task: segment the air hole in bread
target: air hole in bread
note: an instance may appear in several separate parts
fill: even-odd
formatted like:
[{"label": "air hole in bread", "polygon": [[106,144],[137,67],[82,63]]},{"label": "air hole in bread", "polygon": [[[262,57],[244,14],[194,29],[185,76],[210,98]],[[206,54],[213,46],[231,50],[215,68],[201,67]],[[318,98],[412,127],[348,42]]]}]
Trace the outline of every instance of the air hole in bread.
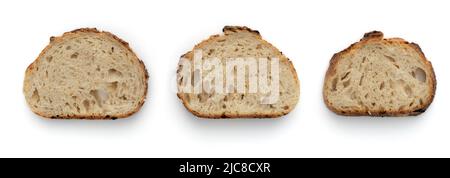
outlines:
[{"label": "air hole in bread", "polygon": [[398,64],[397,63],[396,59],[393,57],[386,55],[384,55],[395,67],[399,69],[400,68]]},{"label": "air hole in bread", "polygon": [[425,83],[427,78],[426,75],[425,71],[421,68],[416,68],[416,69],[413,73],[415,78],[420,81],[420,82]]},{"label": "air hole in bread", "polygon": [[347,69],[351,69],[353,64],[354,63],[350,62],[347,67]]},{"label": "air hole in bread", "polygon": [[107,84],[107,86],[109,90],[109,91],[114,92],[117,90],[118,86],[118,82],[117,81],[115,82],[111,82]]},{"label": "air hole in bread", "polygon": [[39,103],[40,99],[40,97],[39,93],[37,89],[36,88],[33,92],[31,99],[32,99],[33,103]]},{"label": "air hole in bread", "polygon": [[107,99],[108,101],[108,93],[103,90],[91,90],[90,92],[90,96],[91,94],[95,99],[100,107],[102,107],[102,105]]},{"label": "air hole in bread", "polygon": [[413,92],[410,86],[406,85],[404,88],[405,94],[409,97],[411,97]]},{"label": "air hole in bread", "polygon": [[341,79],[342,80],[348,79],[347,78],[351,72],[350,71],[346,73]]},{"label": "air hole in bread", "polygon": [[351,84],[351,80],[348,80],[343,83],[344,88],[346,88]]},{"label": "air hole in bread", "polygon": [[338,82],[337,78],[334,78],[332,81],[332,90],[333,92],[337,91],[337,82]]},{"label": "air hole in bread", "polygon": [[83,104],[85,111],[87,111],[87,113],[90,109],[90,104],[89,100],[85,100],[84,99]]},{"label": "air hole in bread", "polygon": [[378,89],[383,90],[385,87],[385,82],[383,82],[380,84],[380,88]]},{"label": "air hole in bread", "polygon": [[74,109],[75,107],[78,113],[81,111],[81,110],[77,103],[73,103]]},{"label": "air hole in bread", "polygon": [[71,57],[73,59],[74,59],[78,58],[79,54],[80,53],[76,52],[72,54]]},{"label": "air hole in bread", "polygon": [[258,44],[256,47],[256,49],[261,49],[262,48],[262,44]]},{"label": "air hole in bread", "polygon": [[108,72],[108,76],[112,79],[118,79],[122,77],[122,73],[119,71],[115,69],[109,69]]},{"label": "air hole in bread", "polygon": [[123,100],[127,100],[128,98],[124,95],[119,98],[119,99]]},{"label": "air hole in bread", "polygon": [[46,58],[46,59],[48,63],[52,62],[53,58],[53,56],[49,56],[47,57]]},{"label": "air hole in bread", "polygon": [[353,100],[357,100],[358,99],[357,96],[356,92],[353,91],[351,95],[351,99]]},{"label": "air hole in bread", "polygon": [[366,63],[367,59],[367,57],[363,57],[362,61],[361,65],[362,64]]},{"label": "air hole in bread", "polygon": [[210,49],[208,53],[208,56],[211,56],[215,51],[215,49]]},{"label": "air hole in bread", "polygon": [[208,99],[208,95],[205,93],[201,93],[203,94],[200,94],[197,96],[200,102],[206,102]]},{"label": "air hole in bread", "polygon": [[360,79],[359,84],[359,86],[362,86],[364,78],[365,77],[364,74],[363,74]]}]

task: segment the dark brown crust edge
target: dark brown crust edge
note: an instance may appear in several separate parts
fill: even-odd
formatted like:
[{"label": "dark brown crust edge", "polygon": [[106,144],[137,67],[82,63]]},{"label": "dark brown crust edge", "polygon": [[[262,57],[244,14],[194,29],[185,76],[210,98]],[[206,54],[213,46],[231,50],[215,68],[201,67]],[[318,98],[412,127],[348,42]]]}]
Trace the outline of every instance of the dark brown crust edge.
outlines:
[{"label": "dark brown crust edge", "polygon": [[[145,89],[143,98],[139,102],[138,106],[134,110],[127,113],[122,114],[118,115],[62,115],[48,115],[44,113],[34,110],[33,107],[29,107],[34,113],[40,116],[45,118],[56,119],[69,119],[92,120],[113,120],[125,118],[129,117],[137,112],[141,109],[144,104],[147,97],[148,87],[148,83],[149,77],[148,72],[143,61],[139,59],[135,52],[131,48],[128,43],[115,35],[109,32],[104,31],[100,31],[95,28],[81,28],[68,32],[64,33],[61,37],[50,37],[50,43],[41,52],[34,62],[29,65],[25,73],[25,79],[30,75],[34,67],[40,58],[52,47],[55,42],[63,41],[65,37],[79,33],[89,33],[104,34],[119,42],[121,44],[127,49],[128,49],[130,53],[134,55],[138,61],[141,67],[145,73]],[[24,89],[26,84],[24,82]]]},{"label": "dark brown crust edge", "polygon": [[[286,111],[279,114],[244,114],[246,115],[240,114],[231,114],[225,113],[216,115],[203,113],[198,112],[191,108],[184,97],[179,93],[177,93],[178,98],[179,98],[187,110],[197,117],[207,119],[240,119],[244,118],[257,119],[274,119],[279,118],[288,114],[293,110],[294,110],[295,106]],[[245,26],[225,26],[222,31],[223,31],[223,35],[227,36],[228,34],[241,32],[243,31],[252,33],[256,35],[258,39],[276,49],[280,51],[280,55],[287,59],[291,67],[291,71],[293,74],[297,83],[297,88],[300,88],[300,82],[295,68],[291,60],[288,58],[279,50],[273,45],[267,41],[263,39],[259,31],[257,31]],[[192,58],[192,53],[195,49],[203,46],[204,45],[221,36],[222,35],[213,35],[196,45],[192,50],[181,56],[181,58],[185,58],[190,59]]]},{"label": "dark brown crust edge", "polygon": [[[353,44],[349,47],[342,51],[333,55],[332,59],[330,61],[330,65],[326,73],[323,89],[323,98],[326,105],[330,110],[339,115],[348,116],[369,116],[382,117],[389,116],[393,117],[412,116],[416,116],[426,112],[426,111],[433,101],[435,96],[437,84],[436,76],[434,70],[430,61],[428,61],[425,55],[419,45],[415,43],[411,43],[399,38],[384,39],[383,33],[379,31],[371,31],[373,32],[366,33],[360,41]],[[327,82],[331,76],[335,75],[335,69],[339,61],[343,55],[350,53],[358,47],[366,44],[374,40],[381,40],[390,44],[395,43],[406,45],[414,49],[418,53],[420,54],[422,61],[430,72],[431,84],[431,90],[429,94],[430,96],[426,102],[421,106],[412,109],[408,109],[391,112],[383,111],[354,110],[349,112],[347,111],[343,111],[333,107],[327,99],[325,90]]]}]

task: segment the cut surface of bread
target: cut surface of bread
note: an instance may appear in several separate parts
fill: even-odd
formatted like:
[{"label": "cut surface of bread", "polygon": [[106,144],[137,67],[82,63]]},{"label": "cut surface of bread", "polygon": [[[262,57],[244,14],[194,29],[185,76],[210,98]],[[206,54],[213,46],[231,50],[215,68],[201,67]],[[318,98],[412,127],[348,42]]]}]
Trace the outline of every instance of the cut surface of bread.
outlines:
[{"label": "cut surface of bread", "polygon": [[426,111],[434,99],[436,88],[436,80],[433,68],[418,45],[399,38],[384,39],[383,33],[375,31],[366,34],[362,40],[352,45],[343,51],[334,55],[330,62],[330,66],[326,74],[323,91],[324,100],[329,109],[336,113],[341,115],[358,116],[403,116],[418,115]]},{"label": "cut surface of bread", "polygon": [[[274,92],[266,93],[260,91],[252,93],[251,92],[243,93],[236,92],[222,93],[214,91],[209,93],[204,91],[198,93],[178,92],[178,96],[189,111],[195,115],[202,118],[276,118],[287,114],[294,109],[299,99],[300,91],[300,86],[297,74],[291,61],[286,57],[276,48],[262,38],[259,32],[246,27],[232,26],[226,26],[223,30],[224,34],[212,36],[208,39],[195,46],[193,50],[182,56],[182,59],[186,59],[191,62],[194,59],[196,51],[200,51],[202,57],[201,62],[205,63],[212,59],[218,59],[221,64],[227,64],[233,59],[239,58],[244,60],[255,59],[267,59],[272,62],[273,58],[278,59],[279,65],[279,94],[278,98],[275,102],[265,103],[263,100]],[[185,81],[191,81],[188,83],[194,85],[194,81],[179,76],[184,67],[179,65],[177,73],[178,75],[178,89]],[[249,68],[246,68],[245,87],[245,91],[249,91],[250,85],[249,74]],[[201,78],[205,79],[209,71],[202,71]],[[226,76],[227,69],[223,66],[223,75]],[[190,69],[193,73],[192,80],[197,71],[193,72],[194,69]],[[275,83],[275,79],[269,80],[270,82]],[[224,84],[225,89],[230,85]],[[268,75],[272,75],[272,68]],[[234,70],[234,77],[236,77],[236,70]]]},{"label": "cut surface of bread", "polygon": [[26,70],[23,91],[27,102],[33,112],[43,117],[65,119],[115,119],[128,117],[140,109],[146,99],[148,75],[143,63],[130,48],[128,44],[111,33],[86,28],[68,32],[60,37],[52,37],[48,46],[43,50],[39,56]]}]

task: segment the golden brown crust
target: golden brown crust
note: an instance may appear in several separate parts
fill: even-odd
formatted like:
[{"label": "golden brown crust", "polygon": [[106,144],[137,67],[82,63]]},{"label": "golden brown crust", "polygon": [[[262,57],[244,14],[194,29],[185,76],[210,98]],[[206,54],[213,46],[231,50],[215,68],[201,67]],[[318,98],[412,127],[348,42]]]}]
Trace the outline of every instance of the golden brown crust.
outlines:
[{"label": "golden brown crust", "polygon": [[225,26],[223,29],[223,33],[226,34],[233,32],[231,33],[233,33],[245,31],[252,33],[258,36],[261,36],[259,32],[259,31],[251,29],[245,26]]},{"label": "golden brown crust", "polygon": [[[145,73],[145,83],[144,81],[145,87],[144,96],[139,102],[138,106],[131,112],[117,115],[59,115],[53,116],[55,115],[48,115],[44,113],[36,111],[37,110],[31,109],[34,113],[42,117],[54,119],[74,119],[97,120],[113,120],[117,119],[126,118],[132,115],[140,110],[145,102],[147,95],[148,85],[148,81],[149,77],[148,72],[142,60],[141,61],[130,47],[128,42],[126,42],[112,33],[104,31],[100,31],[95,28],[81,28],[68,32],[64,33],[61,37],[50,37],[50,43],[41,52],[34,62],[29,65],[25,73],[25,78],[31,75],[34,67],[50,48],[56,43],[62,41],[68,36],[76,35],[80,33],[95,33],[101,35],[105,35],[117,41],[125,47],[132,54],[138,59],[140,66]],[[28,84],[24,83],[24,84],[25,87]]]},{"label": "golden brown crust", "polygon": [[[200,113],[191,108],[188,103],[186,98],[181,93],[177,93],[178,98],[180,99],[187,110],[196,116],[202,118],[219,119],[223,119],[227,118],[231,119],[240,118],[278,118],[288,114],[295,108],[293,107],[288,110],[281,112],[283,113],[270,114],[272,115],[266,114],[236,114],[224,113],[215,115],[213,114]],[[253,33],[257,39],[266,44],[279,51],[277,48],[267,41],[263,39],[259,32],[260,31],[253,30],[245,26],[225,26],[223,29],[223,35],[213,35],[208,38],[195,46],[192,50],[181,56],[181,57],[189,60],[193,60],[193,52],[196,49],[201,48],[207,44],[217,39],[223,38],[231,33],[248,32]],[[282,60],[284,59],[288,61],[292,73],[295,78],[296,83],[298,88],[300,88],[300,84],[297,73],[293,65],[291,60],[288,58],[280,51],[280,55]]]},{"label": "golden brown crust", "polygon": [[[330,61],[330,65],[327,71],[325,78],[323,93],[324,102],[329,109],[335,113],[340,115],[349,116],[380,116],[378,117],[391,116],[397,117],[404,116],[416,116],[424,113],[434,100],[436,89],[437,82],[434,70],[430,61],[428,61],[418,44],[408,42],[400,38],[396,38],[384,39],[383,33],[379,31],[374,31],[365,34],[363,38],[358,42],[353,44],[349,47],[342,51],[333,55],[332,59]],[[414,49],[418,53],[420,54],[422,62],[426,65],[428,71],[431,71],[431,89],[428,100],[418,107],[410,109],[406,109],[397,111],[370,111],[367,109],[363,110],[359,110],[343,111],[333,107],[327,99],[325,91],[326,83],[330,78],[335,75],[337,65],[342,56],[352,53],[360,47],[374,41],[382,41],[383,43],[405,45]]]}]

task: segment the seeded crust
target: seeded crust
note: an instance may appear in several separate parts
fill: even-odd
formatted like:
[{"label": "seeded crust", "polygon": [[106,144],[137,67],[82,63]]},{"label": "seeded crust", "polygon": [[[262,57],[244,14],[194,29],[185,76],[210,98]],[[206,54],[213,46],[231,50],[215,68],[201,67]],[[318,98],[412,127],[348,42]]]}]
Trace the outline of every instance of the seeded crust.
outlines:
[{"label": "seeded crust", "polygon": [[132,111],[118,114],[114,115],[94,114],[87,115],[83,114],[69,114],[53,115],[42,112],[32,107],[27,98],[27,103],[30,107],[33,112],[38,115],[45,118],[56,119],[71,119],[94,120],[114,120],[129,117],[139,111],[145,102],[147,94],[148,86],[148,82],[149,76],[145,66],[142,60],[140,60],[130,47],[129,44],[115,35],[109,32],[104,31],[100,31],[95,28],[81,28],[65,33],[61,36],[57,37],[50,37],[50,42],[47,46],[39,55],[34,62],[29,65],[25,72],[24,89],[23,91],[26,96],[30,92],[29,89],[31,88],[29,83],[27,83],[27,78],[33,75],[35,69],[40,61],[44,59],[43,56],[56,44],[60,42],[64,42],[67,37],[79,36],[82,33],[92,33],[97,34],[100,36],[106,36],[115,40],[125,48],[130,54],[134,56],[138,63],[141,69],[144,73],[144,94],[141,98],[137,106]]},{"label": "seeded crust", "polygon": [[[374,31],[365,34],[363,38],[358,42],[353,44],[346,49],[334,55],[331,60],[325,78],[323,93],[324,101],[327,107],[332,111],[339,115],[350,116],[376,116],[380,117],[387,116],[399,117],[404,116],[416,116],[424,113],[433,101],[435,95],[437,82],[436,81],[436,77],[431,62],[427,60],[421,48],[417,44],[408,42],[400,38],[384,39],[383,33],[378,31]],[[427,88],[425,100],[421,101],[421,104],[414,107],[407,107],[400,109],[391,109],[387,108],[383,109],[372,109],[367,107],[363,108],[353,108],[347,109],[337,108],[329,99],[330,90],[332,83],[333,77],[337,77],[337,70],[341,61],[346,57],[355,55],[364,46],[373,44],[378,42],[388,48],[393,46],[397,46],[406,49],[411,49],[418,55],[420,60],[424,67],[425,74],[427,79],[425,84]],[[352,60],[356,60],[354,57]]]},{"label": "seeded crust", "polygon": [[[250,33],[254,34],[259,42],[265,44],[278,51],[278,55],[280,58],[280,62],[284,61],[284,62],[288,63],[290,70],[295,81],[295,85],[291,87],[297,90],[296,98],[296,103],[288,109],[281,112],[274,112],[269,114],[259,113],[245,114],[224,112],[219,114],[215,114],[211,112],[198,112],[189,104],[189,100],[185,94],[181,93],[177,93],[177,95],[187,110],[196,116],[200,118],[215,119],[223,119],[227,118],[231,119],[242,118],[260,118],[258,119],[267,118],[278,118],[282,116],[286,115],[292,111],[295,107],[298,101],[300,92],[300,83],[298,79],[297,73],[291,61],[281,52],[277,49],[271,44],[263,39],[258,31],[254,30],[244,26],[224,26],[222,35],[213,35],[209,38],[196,45],[192,50],[181,56],[181,57],[189,60],[193,60],[195,50],[200,49],[216,40],[220,38],[225,37],[233,33]],[[177,74],[181,71],[178,69]]]}]

